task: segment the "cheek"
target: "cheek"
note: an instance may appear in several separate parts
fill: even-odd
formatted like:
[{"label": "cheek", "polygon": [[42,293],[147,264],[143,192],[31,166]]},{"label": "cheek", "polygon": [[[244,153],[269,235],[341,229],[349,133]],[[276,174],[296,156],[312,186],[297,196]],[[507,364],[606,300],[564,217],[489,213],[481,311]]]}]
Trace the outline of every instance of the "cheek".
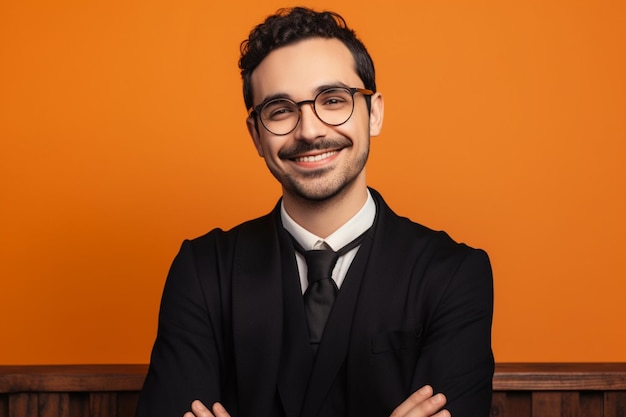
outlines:
[{"label": "cheek", "polygon": [[277,142],[276,138],[271,138],[265,137],[262,141],[262,149],[264,153],[264,157],[272,159],[278,159],[277,155],[281,148],[285,144],[281,141],[282,142]]},{"label": "cheek", "polygon": [[362,103],[362,108],[357,109],[355,108],[354,112],[349,122],[352,122],[356,129],[360,131],[365,131],[369,130],[370,119],[370,115],[364,103]]},{"label": "cheek", "polygon": [[354,142],[360,141],[369,138],[369,119],[361,117],[353,117],[349,121],[344,124],[340,126],[336,127],[336,131],[340,134],[350,139]]}]

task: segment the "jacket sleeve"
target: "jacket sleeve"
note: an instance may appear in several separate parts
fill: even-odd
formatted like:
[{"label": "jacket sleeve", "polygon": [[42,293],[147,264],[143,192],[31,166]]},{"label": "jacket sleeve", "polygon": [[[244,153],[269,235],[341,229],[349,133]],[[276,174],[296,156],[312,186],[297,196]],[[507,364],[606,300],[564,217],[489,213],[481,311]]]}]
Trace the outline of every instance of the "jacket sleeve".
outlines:
[{"label": "jacket sleeve", "polygon": [[493,308],[493,283],[491,267],[486,253],[481,250],[467,248],[460,262],[454,262],[457,266],[442,278],[442,287],[431,313],[413,383],[413,389],[417,389],[426,383],[431,384],[436,392],[444,392],[448,401],[446,407],[454,417],[489,417],[492,394],[492,380],[494,369],[494,360],[491,347],[491,332]]},{"label": "jacket sleeve", "polygon": [[209,406],[220,398],[220,362],[215,329],[211,320],[206,300],[205,289],[200,281],[191,241],[185,241],[171,266],[163,292],[160,308],[157,337],[153,347],[149,369],[139,400],[136,417],[179,417],[189,410],[192,400],[199,399]]}]

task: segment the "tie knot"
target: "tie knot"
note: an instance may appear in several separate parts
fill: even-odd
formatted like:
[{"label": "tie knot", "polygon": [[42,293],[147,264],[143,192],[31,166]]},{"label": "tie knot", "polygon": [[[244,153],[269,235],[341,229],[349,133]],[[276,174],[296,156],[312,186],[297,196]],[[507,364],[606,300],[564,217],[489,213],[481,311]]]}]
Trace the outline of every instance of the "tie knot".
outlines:
[{"label": "tie knot", "polygon": [[322,279],[330,279],[332,276],[332,271],[339,256],[337,253],[330,249],[326,249],[324,250],[315,250],[305,251],[303,254],[307,263],[309,284]]}]

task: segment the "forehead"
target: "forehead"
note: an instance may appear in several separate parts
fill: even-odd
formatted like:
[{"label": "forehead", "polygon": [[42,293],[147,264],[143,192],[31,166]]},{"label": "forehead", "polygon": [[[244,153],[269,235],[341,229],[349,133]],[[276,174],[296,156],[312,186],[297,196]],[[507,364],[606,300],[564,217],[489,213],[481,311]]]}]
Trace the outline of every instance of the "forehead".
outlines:
[{"label": "forehead", "polygon": [[356,71],[354,58],[348,48],[338,39],[310,38],[277,49],[268,54],[251,75],[254,103],[259,103],[270,95],[285,94],[295,99],[307,99],[319,87],[325,85],[344,84],[351,87],[364,87]]}]

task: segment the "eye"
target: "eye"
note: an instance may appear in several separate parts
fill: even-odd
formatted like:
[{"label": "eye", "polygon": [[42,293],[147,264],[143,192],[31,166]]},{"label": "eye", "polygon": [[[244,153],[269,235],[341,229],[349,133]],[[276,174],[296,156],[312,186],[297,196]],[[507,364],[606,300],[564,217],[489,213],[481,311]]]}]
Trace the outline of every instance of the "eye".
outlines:
[{"label": "eye", "polygon": [[324,104],[337,104],[345,101],[346,100],[340,97],[328,97],[324,102]]},{"label": "eye", "polygon": [[295,113],[297,113],[297,105],[289,100],[283,99],[269,101],[262,109],[262,117],[267,120],[281,120],[289,117]]},{"label": "eye", "polygon": [[317,97],[317,105],[329,110],[338,109],[342,108],[350,104],[352,99],[350,93],[343,89],[340,88],[336,89],[330,89],[323,92]]}]

